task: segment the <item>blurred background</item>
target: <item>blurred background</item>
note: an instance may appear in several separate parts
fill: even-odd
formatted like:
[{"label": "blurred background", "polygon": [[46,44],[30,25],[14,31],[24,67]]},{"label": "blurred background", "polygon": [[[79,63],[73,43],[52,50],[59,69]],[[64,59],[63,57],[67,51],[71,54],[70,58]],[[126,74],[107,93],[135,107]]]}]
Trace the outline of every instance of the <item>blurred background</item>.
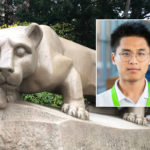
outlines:
[{"label": "blurred background", "polygon": [[52,27],[57,33],[57,34],[70,40],[74,41],[90,48],[95,49],[95,42],[96,44],[95,35],[96,19],[126,19],[124,18],[133,19],[139,19],[150,18],[150,0],[0,0],[0,26],[4,25],[6,26],[14,24],[28,25],[29,23],[34,22],[41,24],[45,24]]}]

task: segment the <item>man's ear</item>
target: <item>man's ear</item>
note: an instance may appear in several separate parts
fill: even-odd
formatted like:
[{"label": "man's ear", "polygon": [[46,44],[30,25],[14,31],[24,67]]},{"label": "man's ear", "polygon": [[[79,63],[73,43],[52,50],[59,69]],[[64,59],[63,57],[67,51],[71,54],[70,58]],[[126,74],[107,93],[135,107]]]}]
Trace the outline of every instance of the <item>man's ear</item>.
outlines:
[{"label": "man's ear", "polygon": [[39,25],[35,23],[33,23],[29,25],[25,30],[25,31],[27,35],[32,41],[35,47],[37,47],[39,44],[43,36],[43,33]]},{"label": "man's ear", "polygon": [[112,53],[112,62],[115,66],[116,64],[115,57],[115,53]]}]

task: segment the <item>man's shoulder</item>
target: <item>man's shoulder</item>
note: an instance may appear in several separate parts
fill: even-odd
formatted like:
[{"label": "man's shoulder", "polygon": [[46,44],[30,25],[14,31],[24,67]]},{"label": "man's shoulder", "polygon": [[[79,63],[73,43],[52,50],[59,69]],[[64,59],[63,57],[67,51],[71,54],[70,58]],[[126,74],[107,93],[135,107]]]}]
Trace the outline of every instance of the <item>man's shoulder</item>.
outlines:
[{"label": "man's shoulder", "polygon": [[97,95],[96,98],[96,106],[99,107],[108,107],[112,106],[113,107],[114,106],[112,101],[111,90],[112,89],[110,89],[106,91]]}]

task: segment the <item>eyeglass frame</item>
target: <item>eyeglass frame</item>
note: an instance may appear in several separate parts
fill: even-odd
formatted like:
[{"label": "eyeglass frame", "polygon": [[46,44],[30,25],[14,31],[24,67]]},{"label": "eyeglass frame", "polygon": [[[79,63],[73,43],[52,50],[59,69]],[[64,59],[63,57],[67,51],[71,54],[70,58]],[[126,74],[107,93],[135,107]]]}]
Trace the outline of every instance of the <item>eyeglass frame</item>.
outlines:
[{"label": "eyeglass frame", "polygon": [[[134,54],[135,53],[127,52],[130,53],[129,60],[123,61],[124,62],[129,62],[133,57],[134,55],[136,59],[138,62],[143,62],[147,60],[148,58],[149,56],[150,58],[150,52],[148,53],[146,53],[146,57],[147,55],[146,59],[142,60],[144,61],[139,61],[139,58],[138,60],[137,55],[139,53],[138,51],[135,56]],[[124,56],[120,54],[123,53],[123,52],[121,52],[118,54],[121,60],[122,60],[122,57],[120,56]],[[116,55],[116,51],[115,53],[113,52],[114,55]],[[126,52],[124,52],[124,53],[125,53]]]}]

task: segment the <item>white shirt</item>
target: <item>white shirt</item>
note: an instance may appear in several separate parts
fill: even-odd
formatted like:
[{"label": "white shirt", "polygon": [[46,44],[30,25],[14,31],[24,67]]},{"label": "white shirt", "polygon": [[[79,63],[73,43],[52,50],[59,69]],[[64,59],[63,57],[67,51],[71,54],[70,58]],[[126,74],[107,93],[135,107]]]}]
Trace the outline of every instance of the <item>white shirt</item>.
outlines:
[{"label": "white shirt", "polygon": [[[127,107],[144,107],[146,106],[149,94],[148,89],[148,81],[146,80],[145,79],[146,83],[146,84],[143,92],[136,104],[130,99],[123,94],[118,87],[118,81],[119,81],[118,79],[115,83],[115,87],[118,99],[120,106]],[[96,107],[115,107],[113,103],[111,91],[111,89],[108,90],[102,93],[97,95],[96,98]]]}]

